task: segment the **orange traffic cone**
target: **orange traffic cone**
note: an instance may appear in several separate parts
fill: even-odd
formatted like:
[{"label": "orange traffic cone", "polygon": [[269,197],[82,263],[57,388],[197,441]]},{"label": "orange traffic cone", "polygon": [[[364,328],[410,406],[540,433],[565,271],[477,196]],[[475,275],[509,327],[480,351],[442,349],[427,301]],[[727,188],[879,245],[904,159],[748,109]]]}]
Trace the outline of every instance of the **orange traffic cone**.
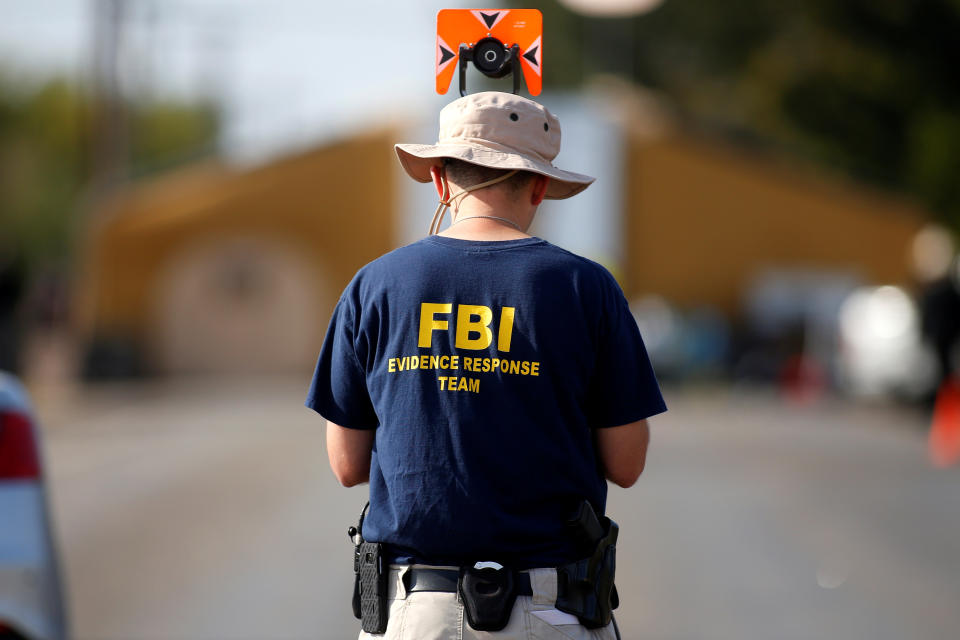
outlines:
[{"label": "orange traffic cone", "polygon": [[928,447],[929,458],[933,465],[940,468],[946,468],[960,461],[960,380],[952,377],[943,383],[937,395],[934,407],[932,427],[929,434]]}]

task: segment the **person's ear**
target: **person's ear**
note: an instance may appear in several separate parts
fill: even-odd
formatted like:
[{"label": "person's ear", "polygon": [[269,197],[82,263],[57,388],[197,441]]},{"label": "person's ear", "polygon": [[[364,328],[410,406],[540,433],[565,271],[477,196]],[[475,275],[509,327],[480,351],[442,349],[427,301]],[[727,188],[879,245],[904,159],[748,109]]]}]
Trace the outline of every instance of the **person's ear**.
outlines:
[{"label": "person's ear", "polygon": [[442,165],[433,165],[430,169],[430,173],[439,198],[442,200],[445,195],[444,183],[443,181],[444,169]]},{"label": "person's ear", "polygon": [[531,193],[531,204],[537,206],[544,200],[549,182],[550,178],[540,175],[535,175],[533,182],[533,189]]}]

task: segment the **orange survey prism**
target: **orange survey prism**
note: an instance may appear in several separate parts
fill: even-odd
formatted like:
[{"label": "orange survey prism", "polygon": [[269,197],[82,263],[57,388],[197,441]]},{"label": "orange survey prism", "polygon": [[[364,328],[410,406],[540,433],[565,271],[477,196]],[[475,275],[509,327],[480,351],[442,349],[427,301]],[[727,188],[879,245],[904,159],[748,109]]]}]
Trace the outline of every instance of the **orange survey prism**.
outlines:
[{"label": "orange survey prism", "polygon": [[460,95],[466,95],[466,68],[470,62],[487,77],[500,78],[512,72],[514,93],[518,93],[521,68],[528,92],[533,96],[539,95],[542,87],[542,13],[535,9],[444,9],[438,12],[437,22],[436,69],[436,91],[444,95],[448,90],[455,70],[459,69]]}]

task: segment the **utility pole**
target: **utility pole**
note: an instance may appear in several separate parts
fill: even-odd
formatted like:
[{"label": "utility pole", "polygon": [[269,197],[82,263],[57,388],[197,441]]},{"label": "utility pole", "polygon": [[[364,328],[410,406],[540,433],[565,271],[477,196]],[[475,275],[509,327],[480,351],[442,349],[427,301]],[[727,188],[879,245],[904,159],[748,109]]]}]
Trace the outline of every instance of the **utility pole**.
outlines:
[{"label": "utility pole", "polygon": [[94,201],[100,200],[116,187],[127,175],[128,153],[128,121],[125,100],[120,80],[119,60],[123,42],[126,0],[92,0],[94,6],[93,17],[93,76],[91,162],[91,192]]}]

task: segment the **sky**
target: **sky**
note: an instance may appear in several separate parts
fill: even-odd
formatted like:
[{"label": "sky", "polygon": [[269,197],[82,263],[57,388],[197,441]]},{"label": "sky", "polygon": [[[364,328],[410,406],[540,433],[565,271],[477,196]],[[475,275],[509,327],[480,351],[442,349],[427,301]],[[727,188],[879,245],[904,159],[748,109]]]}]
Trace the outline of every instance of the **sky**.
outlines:
[{"label": "sky", "polygon": [[[433,88],[433,55],[436,13],[440,8],[459,7],[464,3],[409,0],[402,2],[334,2],[311,0],[127,0],[128,24],[120,69],[125,88],[159,96],[212,97],[224,106],[224,151],[232,160],[255,161],[375,122],[401,119],[440,104]],[[24,76],[41,77],[55,72],[88,79],[92,54],[94,0],[2,0],[0,27],[0,66]]]},{"label": "sky", "polygon": [[[333,2],[311,0],[128,0],[129,19],[120,67],[123,86],[142,95],[213,98],[223,107],[222,151],[227,160],[237,164],[259,164],[275,157],[378,125],[399,125],[409,131],[410,141],[431,142],[436,139],[436,115],[442,106],[456,98],[455,80],[446,96],[436,95],[433,76],[436,11],[467,6],[465,2],[413,0],[401,2]],[[617,136],[595,107],[567,96],[551,95],[548,87],[541,99],[563,122],[563,149],[557,166],[604,177],[599,184],[573,200],[546,203],[536,232],[614,267],[622,259],[615,234],[615,217],[620,208],[616,169],[620,152]],[[0,67],[37,79],[59,73],[82,79],[91,77],[94,0],[0,0]],[[404,233],[409,241],[421,236],[436,202],[431,188],[407,182]],[[585,225],[583,211],[592,212]]]}]

